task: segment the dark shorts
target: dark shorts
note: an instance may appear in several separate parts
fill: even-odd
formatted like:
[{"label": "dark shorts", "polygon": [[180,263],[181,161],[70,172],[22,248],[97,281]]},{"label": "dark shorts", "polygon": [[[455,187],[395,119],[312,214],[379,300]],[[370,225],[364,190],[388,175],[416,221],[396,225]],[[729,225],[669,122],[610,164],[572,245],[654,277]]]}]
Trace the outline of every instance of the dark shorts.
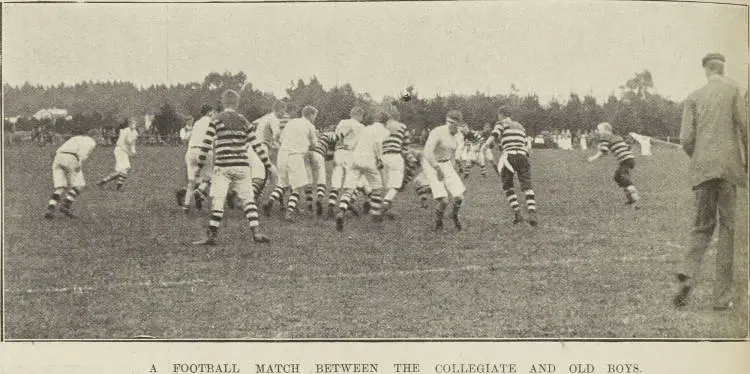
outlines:
[{"label": "dark shorts", "polygon": [[532,189],[532,185],[530,167],[528,156],[521,154],[508,154],[508,161],[514,170],[515,171],[509,171],[506,167],[502,167],[500,175],[501,177],[503,190],[508,190],[513,188],[514,184],[514,176],[517,176],[522,190],[527,190]]},{"label": "dark shorts", "polygon": [[628,187],[633,184],[631,178],[631,173],[635,166],[635,160],[631,158],[632,159],[627,159],[621,162],[615,172],[614,179],[618,186],[622,188]]}]

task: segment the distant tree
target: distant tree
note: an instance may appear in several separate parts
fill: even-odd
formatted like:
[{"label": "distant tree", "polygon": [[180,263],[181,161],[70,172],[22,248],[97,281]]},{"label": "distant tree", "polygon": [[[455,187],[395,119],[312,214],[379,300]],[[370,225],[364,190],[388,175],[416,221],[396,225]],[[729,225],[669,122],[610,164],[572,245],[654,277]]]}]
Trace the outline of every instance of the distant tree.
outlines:
[{"label": "distant tree", "polygon": [[183,118],[179,116],[173,107],[169,104],[164,104],[161,108],[158,114],[155,115],[152,125],[156,132],[162,136],[176,133],[183,125]]}]

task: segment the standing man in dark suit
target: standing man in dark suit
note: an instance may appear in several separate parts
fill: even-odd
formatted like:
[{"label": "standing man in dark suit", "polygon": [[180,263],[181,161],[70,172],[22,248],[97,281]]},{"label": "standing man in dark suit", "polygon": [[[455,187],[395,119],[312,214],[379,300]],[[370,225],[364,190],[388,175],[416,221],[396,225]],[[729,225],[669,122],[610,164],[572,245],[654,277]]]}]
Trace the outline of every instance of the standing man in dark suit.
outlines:
[{"label": "standing man in dark suit", "polygon": [[680,289],[673,301],[677,307],[685,306],[701,264],[718,220],[719,225],[717,244],[716,277],[713,294],[713,310],[724,310],[732,306],[732,296],[736,186],[745,187],[747,178],[747,115],[745,102],[739,87],[734,81],[724,76],[725,57],[720,54],[708,54],[702,61],[708,81],[705,85],[691,94],[685,101],[680,138],[683,148],[691,159],[689,170],[691,183],[696,197],[696,215],[691,233],[690,248],[678,277]]}]

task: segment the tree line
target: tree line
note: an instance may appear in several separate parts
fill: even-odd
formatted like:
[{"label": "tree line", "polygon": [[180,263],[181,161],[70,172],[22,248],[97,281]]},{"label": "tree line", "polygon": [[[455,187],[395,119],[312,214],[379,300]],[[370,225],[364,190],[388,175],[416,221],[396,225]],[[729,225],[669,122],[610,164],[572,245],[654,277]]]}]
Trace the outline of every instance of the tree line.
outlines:
[{"label": "tree line", "polygon": [[[295,117],[303,106],[312,105],[321,110],[315,125],[322,129],[334,125],[340,120],[346,118],[352,105],[361,105],[370,109],[384,105],[392,105],[398,108],[402,121],[418,132],[442,123],[448,110],[453,109],[461,110],[467,123],[474,128],[480,128],[484,123],[495,123],[497,107],[505,105],[513,109],[515,119],[524,124],[529,135],[537,135],[544,131],[569,130],[573,132],[592,130],[598,122],[611,122],[619,133],[636,132],[656,137],[677,136],[680,130],[681,104],[651,92],[654,82],[650,72],[644,71],[634,75],[604,102],[598,102],[594,96],[571,93],[564,102],[554,99],[543,104],[537,95],[520,95],[513,84],[506,94],[490,95],[478,92],[472,95],[438,95],[431,97],[422,97],[414,86],[407,87],[397,95],[376,100],[367,93],[357,92],[349,83],[325,89],[317,77],[290,83],[283,101],[287,101],[289,114]],[[129,82],[83,82],[73,85],[44,86],[25,84],[21,86],[5,85],[3,95],[6,117],[21,116],[14,127],[19,130],[28,130],[37,126],[47,126],[55,132],[64,133],[74,126],[89,128],[112,128],[134,117],[142,123],[145,115],[154,115],[152,131],[163,135],[174,134],[192,117],[197,118],[201,104],[208,103],[218,106],[220,94],[230,88],[241,93],[240,111],[251,120],[269,112],[273,104],[278,98],[253,86],[243,72],[223,74],[212,72],[201,82],[172,85],[152,85],[148,87],[137,87]],[[65,108],[72,116],[71,120],[37,120],[28,118],[41,108]]]}]

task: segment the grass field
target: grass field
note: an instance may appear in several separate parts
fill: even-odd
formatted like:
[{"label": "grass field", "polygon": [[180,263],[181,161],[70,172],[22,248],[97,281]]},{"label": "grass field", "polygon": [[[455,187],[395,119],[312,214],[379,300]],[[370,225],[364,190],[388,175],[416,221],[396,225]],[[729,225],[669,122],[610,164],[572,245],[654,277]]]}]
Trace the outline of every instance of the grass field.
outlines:
[{"label": "grass field", "polygon": [[365,218],[351,219],[342,235],[334,230],[333,222],[306,215],[289,225],[276,215],[260,222],[273,241],[270,245],[254,245],[240,211],[227,212],[217,248],[190,247],[189,241],[202,237],[207,216],[194,213],[187,217],[176,208],[172,193],[184,183],[183,148],[141,147],[123,192],[93,187],[93,183],[113,168],[112,148],[97,148],[84,170],[90,186],[74,206],[78,220],[41,218],[51,189],[52,148],[21,147],[5,149],[4,200],[4,295],[5,337],[11,339],[80,339],[130,338],[144,333],[159,338],[580,338],[741,338],[747,336],[748,294],[747,190],[740,190],[735,279],[740,297],[733,311],[712,311],[713,250],[709,254],[689,307],[678,311],[669,304],[676,289],[674,274],[685,250],[693,210],[692,194],[686,180],[687,158],[677,150],[660,150],[652,157],[638,157],[634,177],[645,203],[640,211],[625,209],[623,195],[611,179],[616,165],[611,157],[589,164],[581,151],[539,150],[533,153],[532,170],[540,213],[540,227],[514,226],[495,174],[481,178],[476,167],[467,182],[463,232],[455,233],[448,220],[445,233],[431,231],[433,211],[421,209],[412,188],[397,199],[398,219],[378,225]]}]

